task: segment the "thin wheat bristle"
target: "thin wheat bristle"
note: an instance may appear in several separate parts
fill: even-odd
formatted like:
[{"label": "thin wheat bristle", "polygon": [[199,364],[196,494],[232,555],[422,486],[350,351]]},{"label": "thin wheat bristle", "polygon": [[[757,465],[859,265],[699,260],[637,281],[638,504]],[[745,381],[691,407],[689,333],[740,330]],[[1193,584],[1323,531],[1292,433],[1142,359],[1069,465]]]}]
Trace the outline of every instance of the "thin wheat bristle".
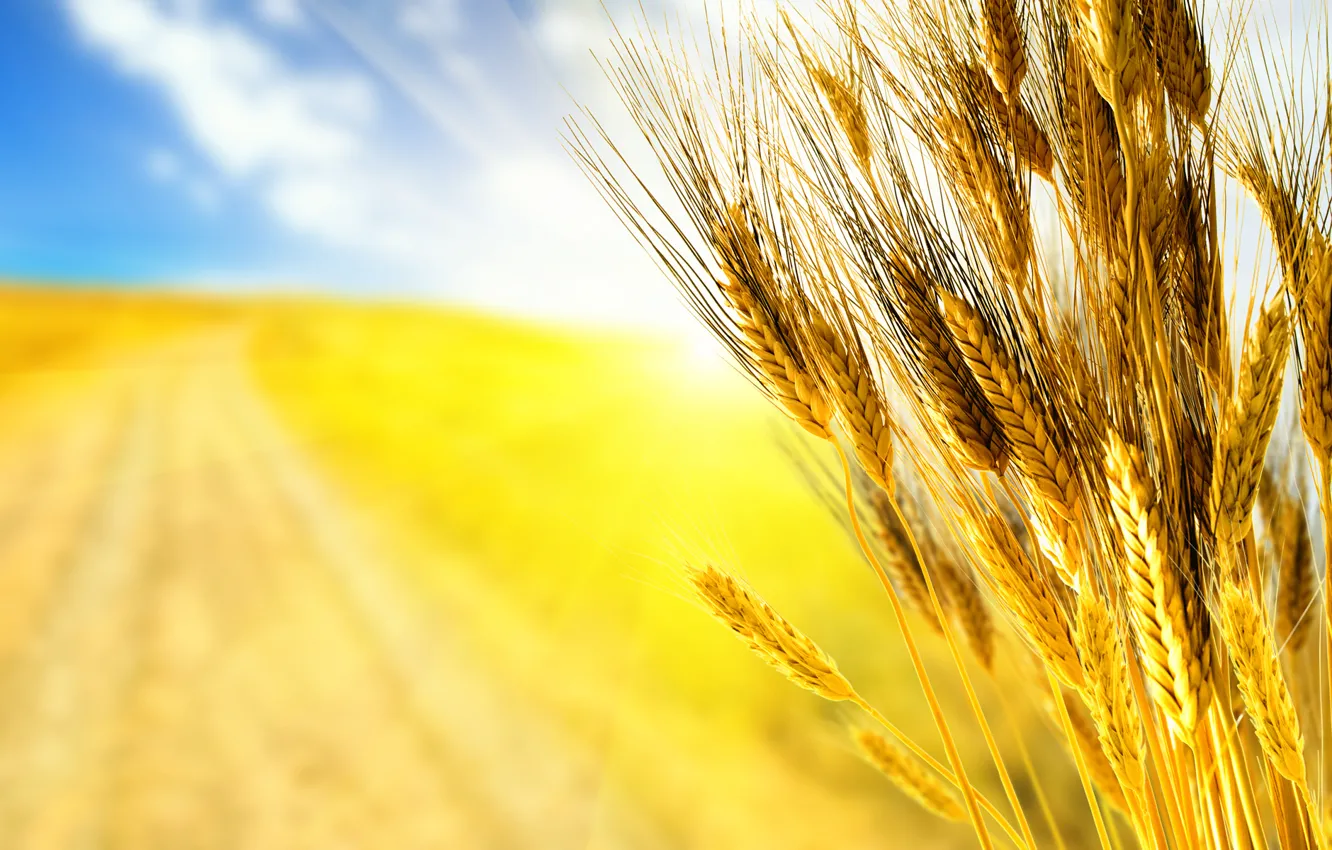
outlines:
[{"label": "thin wheat bristle", "polygon": [[1065,453],[1056,445],[1044,411],[1036,402],[1034,389],[1021,373],[1016,364],[989,330],[978,312],[963,300],[948,293],[941,293],[946,320],[965,360],[1000,423],[1013,460],[1024,476],[1066,522],[1076,520],[1079,494],[1072,466]]},{"label": "thin wheat bristle", "polygon": [[1167,556],[1163,513],[1154,484],[1141,452],[1111,431],[1106,444],[1107,474],[1112,509],[1122,537],[1125,595],[1145,673],[1154,686],[1152,695],[1182,741],[1192,744],[1193,734],[1210,698],[1210,649],[1202,636],[1199,624],[1190,620],[1202,613],[1197,606],[1189,604],[1179,576]]},{"label": "thin wheat bristle", "polygon": [[1221,619],[1222,631],[1231,656],[1244,706],[1264,752],[1274,769],[1301,787],[1305,781],[1302,737],[1294,704],[1281,671],[1277,650],[1260,608],[1246,589],[1230,583],[1221,592]]},{"label": "thin wheat bristle", "polygon": [[1102,749],[1110,763],[1121,787],[1135,793],[1142,792],[1145,780],[1143,757],[1145,734],[1135,706],[1128,676],[1128,661],[1122,642],[1107,608],[1094,592],[1079,593],[1075,636],[1086,679],[1083,694],[1097,729]]},{"label": "thin wheat bristle", "polygon": [[885,736],[869,729],[855,729],[852,734],[856,744],[864,758],[897,787],[927,810],[946,820],[961,821],[966,819],[966,812],[950,788],[945,784],[914,756],[900,748]]},{"label": "thin wheat bristle", "polygon": [[736,316],[737,323],[772,395],[800,426],[818,438],[831,439],[830,408],[811,375],[803,368],[785,342],[774,313],[780,311],[782,305],[771,303],[780,297],[771,264],[765,257],[746,214],[739,204],[729,207],[729,220],[726,226],[719,226],[714,234],[714,241],[722,263],[725,279],[720,286]]},{"label": "thin wheat bristle", "polygon": [[838,670],[835,662],[816,645],[778,614],[744,582],[708,564],[702,568],[690,568],[687,576],[697,596],[706,606],[711,614],[734,632],[757,654],[793,682],[830,700],[847,700],[855,697],[854,689]]},{"label": "thin wheat bristle", "polygon": [[1291,332],[1284,300],[1277,299],[1260,316],[1245,344],[1239,375],[1239,384],[1216,442],[1210,505],[1214,533],[1221,544],[1235,544],[1252,529],[1252,514],[1265,455],[1278,410]]}]

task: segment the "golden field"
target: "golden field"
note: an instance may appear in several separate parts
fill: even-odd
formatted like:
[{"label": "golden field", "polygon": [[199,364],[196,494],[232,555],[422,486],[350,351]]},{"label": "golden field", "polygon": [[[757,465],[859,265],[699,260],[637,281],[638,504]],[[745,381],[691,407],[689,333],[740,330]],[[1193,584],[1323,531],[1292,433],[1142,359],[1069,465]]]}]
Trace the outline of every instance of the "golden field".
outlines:
[{"label": "golden field", "polygon": [[[0,720],[0,824],[16,831],[19,847],[60,847],[69,835],[114,835],[114,846],[148,848],[270,811],[271,825],[188,846],[320,846],[319,836],[340,835],[349,847],[970,847],[968,828],[931,819],[858,759],[845,728],[865,719],[793,688],[684,598],[679,565],[714,560],[745,573],[781,612],[817,639],[875,704],[934,753],[941,751],[881,590],[832,513],[812,493],[790,455],[801,440],[734,371],[672,339],[542,327],[457,311],[297,300],[253,302],[8,288],[0,296],[1,404],[17,413],[40,394],[52,419],[7,437],[0,466],[38,451],[57,422],[88,416],[94,384],[152,382],[148,407],[170,408],[146,443],[177,441],[181,485],[156,503],[150,475],[143,523],[188,499],[188,516],[160,533],[184,554],[144,573],[124,600],[139,612],[114,627],[125,643],[145,639],[131,673],[104,688],[110,749],[88,746],[112,789],[95,819],[67,801],[86,793],[79,754],[47,783],[59,806],[20,786],[25,762],[3,747],[63,728],[23,717],[62,653],[26,651],[24,642],[70,648],[68,668],[99,676],[108,625],[75,640],[78,628],[25,612],[22,593],[6,608],[15,637],[0,655],[7,712]],[[1003,746],[1014,754],[1020,728],[1068,847],[1088,846],[1084,798],[1066,758],[1031,704],[1004,705],[988,684],[982,690]],[[925,644],[976,781],[998,801],[1003,798],[940,642]],[[356,616],[323,612],[292,571],[337,561],[348,533],[367,551],[344,595]],[[263,476],[300,458],[320,484],[316,495],[278,475],[268,492]],[[402,712],[366,691],[401,693],[421,734],[388,736]],[[270,418],[292,449],[271,449],[265,426],[232,425],[237,408]],[[60,608],[61,582],[32,579],[31,608]],[[273,614],[263,594],[244,602],[246,578],[273,583]],[[237,671],[212,690],[191,683],[220,669]],[[297,557],[302,534],[335,551]],[[365,587],[382,579],[400,590],[401,604]],[[1016,774],[1019,793],[1035,800],[1031,776]],[[1033,823],[1043,846],[1058,846],[1042,822]],[[156,767],[125,766],[141,750]],[[180,591],[148,598],[163,580]],[[198,648],[189,666],[175,644]],[[32,576],[49,569],[34,554]],[[198,638],[193,620],[213,624]]]}]

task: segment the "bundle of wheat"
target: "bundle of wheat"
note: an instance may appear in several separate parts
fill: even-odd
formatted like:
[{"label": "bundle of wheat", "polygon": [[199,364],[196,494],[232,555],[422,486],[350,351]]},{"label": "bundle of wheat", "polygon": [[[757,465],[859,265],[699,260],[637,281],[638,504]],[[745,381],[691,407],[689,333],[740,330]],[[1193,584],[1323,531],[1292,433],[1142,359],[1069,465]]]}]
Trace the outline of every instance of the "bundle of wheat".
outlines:
[{"label": "bundle of wheat", "polygon": [[[854,732],[865,756],[931,812],[969,823],[983,847],[995,846],[994,825],[1020,847],[1035,848],[1032,829],[969,678],[967,647],[988,673],[997,648],[1020,656],[1080,772],[1102,846],[1113,846],[1103,802],[1118,810],[1144,848],[1323,847],[1322,753],[1306,752],[1301,729],[1327,725],[1330,676],[1292,681],[1288,672],[1328,634],[1327,570],[1320,595],[1304,503],[1288,490],[1295,459],[1317,469],[1325,530],[1332,505],[1332,229],[1329,39],[1321,41],[1323,66],[1283,76],[1271,57],[1232,38],[1225,56],[1213,56],[1194,0],[955,0],[862,4],[823,3],[827,27],[785,15],[779,28],[754,19],[740,39],[717,37],[706,62],[657,37],[621,40],[609,74],[657,161],[629,162],[610,138],[570,126],[575,157],[761,391],[841,457],[850,525],[889,597],[950,764],[939,764],[856,692],[832,661],[738,581],[713,565],[690,573],[700,600],[770,662],[807,689],[860,706],[891,733]],[[1012,810],[1003,814],[970,783],[915,638],[908,608],[944,637]],[[1253,197],[1270,232],[1282,286],[1270,290],[1226,279],[1218,185],[1231,178]],[[1269,452],[1290,360],[1298,367],[1298,433]],[[864,535],[856,506],[870,505],[882,546]],[[1042,216],[1058,225],[1051,245],[1036,238]],[[1244,337],[1237,364],[1230,339],[1237,327]]]}]

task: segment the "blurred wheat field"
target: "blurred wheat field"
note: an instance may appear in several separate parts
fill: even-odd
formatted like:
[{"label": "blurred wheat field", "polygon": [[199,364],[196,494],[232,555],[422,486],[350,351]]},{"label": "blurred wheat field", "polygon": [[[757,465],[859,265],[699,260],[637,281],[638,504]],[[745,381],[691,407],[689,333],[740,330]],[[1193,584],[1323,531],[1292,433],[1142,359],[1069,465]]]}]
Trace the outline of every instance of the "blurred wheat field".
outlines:
[{"label": "blurred wheat field", "polygon": [[[874,579],[787,456],[776,417],[738,376],[672,342],[534,327],[467,313],[298,301],[245,302],[9,288],[0,293],[0,525],[0,838],[12,848],[821,847],[964,846],[968,841],[897,795],[843,743],[848,714],[788,687],[683,599],[673,565],[682,557],[744,564],[791,619],[818,638],[896,721],[938,750],[927,715]],[[1088,846],[1078,782],[1030,705],[1010,705],[1068,846]],[[982,787],[994,787],[976,730],[957,724]],[[957,682],[940,682],[944,701],[964,718]],[[1018,792],[1032,800],[1031,776],[1017,773]],[[1016,745],[1008,723],[995,723],[1006,749]]]}]

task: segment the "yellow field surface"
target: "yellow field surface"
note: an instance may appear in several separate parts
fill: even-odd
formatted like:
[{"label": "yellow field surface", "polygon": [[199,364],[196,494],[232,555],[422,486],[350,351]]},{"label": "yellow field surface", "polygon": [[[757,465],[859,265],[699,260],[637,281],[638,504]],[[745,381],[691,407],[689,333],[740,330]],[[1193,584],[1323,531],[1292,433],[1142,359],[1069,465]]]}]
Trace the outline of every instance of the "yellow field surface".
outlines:
[{"label": "yellow field surface", "polygon": [[[0,558],[0,831],[7,847],[430,848],[914,848],[974,846],[966,826],[934,821],[863,764],[846,743],[845,725],[864,718],[793,688],[682,597],[679,564],[714,559],[747,575],[778,609],[819,641],[872,701],[934,753],[942,754],[883,595],[832,513],[813,496],[789,455],[795,436],[735,372],[672,341],[548,329],[459,312],[307,302],[236,302],[12,289],[0,291],[0,403],[11,422],[0,448]],[[1079,784],[1029,705],[1012,706],[1070,848],[1093,843],[1066,824],[1086,821]],[[923,641],[976,782],[997,802],[1003,796],[941,643]],[[982,681],[982,696],[1001,719],[995,688]],[[1024,800],[1035,801],[1026,773],[1013,777]],[[1009,753],[1016,743],[1006,723],[994,731]],[[1034,815],[1041,846],[1057,846]]]}]

